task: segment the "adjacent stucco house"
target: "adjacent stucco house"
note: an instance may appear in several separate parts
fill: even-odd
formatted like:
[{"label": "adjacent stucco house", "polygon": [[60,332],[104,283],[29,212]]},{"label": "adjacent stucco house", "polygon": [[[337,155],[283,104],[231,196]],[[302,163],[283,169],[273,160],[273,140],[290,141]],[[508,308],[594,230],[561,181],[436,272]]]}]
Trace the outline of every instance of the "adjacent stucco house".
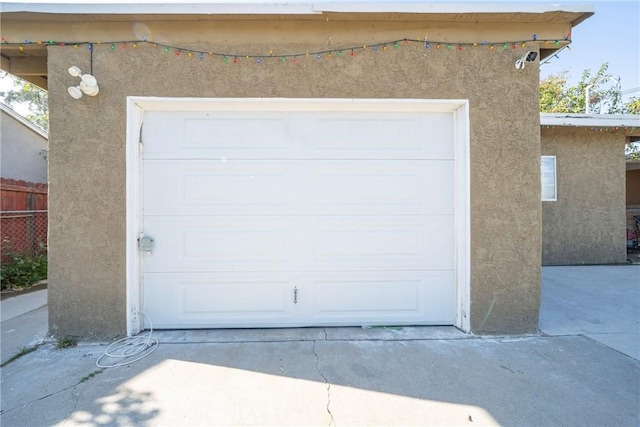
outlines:
[{"label": "adjacent stucco house", "polygon": [[[50,98],[50,186],[49,307],[51,332],[84,337],[105,337],[137,333],[144,325],[146,313],[158,328],[251,327],[449,324],[474,333],[536,333],[540,298],[541,251],[540,128],[538,109],[539,60],[569,43],[572,28],[593,13],[585,4],[375,2],[209,2],[182,4],[2,4],[3,68],[47,62],[37,79],[48,86]],[[76,99],[80,78],[68,75],[71,65],[96,76],[99,94]]]},{"label": "adjacent stucco house", "polygon": [[640,235],[638,235],[638,230],[635,217],[640,217],[640,160],[627,160],[626,165],[626,220],[627,230],[632,231],[628,237],[635,237],[631,239],[628,238],[628,246],[633,246],[640,247]]},{"label": "adjacent stucco house", "polygon": [[45,184],[48,182],[47,173],[47,133],[3,103],[0,103],[0,133],[1,137],[0,152],[0,174],[2,178]]},{"label": "adjacent stucco house", "polygon": [[640,139],[640,116],[624,115],[598,115],[541,113],[542,219],[542,265],[610,264],[625,263],[627,259],[626,248],[626,213],[625,166],[625,144]]}]

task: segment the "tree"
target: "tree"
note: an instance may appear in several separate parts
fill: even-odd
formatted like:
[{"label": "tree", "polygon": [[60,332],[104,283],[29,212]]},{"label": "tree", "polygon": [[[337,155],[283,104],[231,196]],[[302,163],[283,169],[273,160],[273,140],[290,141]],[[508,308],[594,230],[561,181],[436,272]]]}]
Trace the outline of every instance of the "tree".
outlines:
[{"label": "tree", "polygon": [[28,109],[28,113],[24,115],[25,118],[46,131],[48,131],[48,121],[49,117],[48,104],[48,92],[30,83],[5,72],[3,79],[9,78],[14,88],[7,91],[0,91],[0,96],[5,104],[15,109],[18,106],[23,106]]},{"label": "tree", "polygon": [[[611,83],[616,81],[612,75],[607,73],[609,63],[604,63],[593,76],[590,70],[584,70],[581,79],[576,86],[568,86],[568,69],[541,80],[539,98],[541,112],[558,113],[585,113],[586,89],[589,88],[589,100],[590,110],[606,114],[640,114],[640,99],[634,98],[623,104],[620,85]],[[634,142],[626,145],[625,153],[635,159],[640,159],[640,147]]]},{"label": "tree", "polygon": [[631,98],[631,100],[625,104],[625,106],[628,110],[628,114],[640,115],[640,98]]}]

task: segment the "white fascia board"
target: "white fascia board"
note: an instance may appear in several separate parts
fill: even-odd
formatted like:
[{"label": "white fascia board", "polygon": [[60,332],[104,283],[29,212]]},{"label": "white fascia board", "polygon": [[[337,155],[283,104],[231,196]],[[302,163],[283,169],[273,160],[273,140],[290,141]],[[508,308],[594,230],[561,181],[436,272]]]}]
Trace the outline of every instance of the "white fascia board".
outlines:
[{"label": "white fascia board", "polygon": [[454,13],[540,13],[560,11],[578,13],[594,13],[593,6],[585,3],[570,3],[562,4],[530,2],[447,2],[403,1],[317,1],[303,0],[273,1],[247,0],[234,2],[227,0],[214,1],[210,0],[193,0],[185,3],[158,0],[150,1],[128,1],[80,3],[63,2],[16,2],[4,0],[1,6],[2,12],[21,12],[71,14],[302,14],[319,14],[325,12],[356,13],[412,13],[417,14]]},{"label": "white fascia board", "polygon": [[548,113],[540,113],[540,121],[541,125],[546,126],[589,127],[635,127],[640,128],[640,115],[634,115],[600,114],[582,114]]},{"label": "white fascia board", "polygon": [[174,14],[215,15],[236,14],[240,15],[251,14],[301,15],[318,14],[310,3],[299,3],[291,2],[287,3],[269,2],[237,2],[193,1],[184,3],[156,1],[152,2],[88,3],[2,3],[2,12],[23,12],[61,14],[120,14],[124,15],[131,14]]},{"label": "white fascia board", "polygon": [[328,12],[380,13],[403,13],[436,14],[477,13],[542,13],[559,11],[577,13],[591,13],[595,10],[590,4],[582,3],[568,3],[512,2],[436,2],[414,1],[334,1],[330,2],[314,2],[315,11]]}]

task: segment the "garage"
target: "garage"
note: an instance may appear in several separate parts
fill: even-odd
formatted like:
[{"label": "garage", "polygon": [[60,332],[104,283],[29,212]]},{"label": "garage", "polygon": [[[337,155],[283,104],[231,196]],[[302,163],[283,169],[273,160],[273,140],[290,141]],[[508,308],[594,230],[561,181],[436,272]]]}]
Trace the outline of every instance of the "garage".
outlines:
[{"label": "garage", "polygon": [[451,325],[460,323],[462,295],[467,278],[464,270],[468,235],[465,210],[467,189],[464,156],[465,135],[461,135],[460,103],[392,100],[314,100],[252,99],[170,100],[132,101],[129,132],[140,141],[139,150],[129,149],[129,225],[136,228],[137,247],[131,247],[131,277],[141,279],[129,285],[130,310],[144,312],[155,328],[274,327],[388,325]]}]

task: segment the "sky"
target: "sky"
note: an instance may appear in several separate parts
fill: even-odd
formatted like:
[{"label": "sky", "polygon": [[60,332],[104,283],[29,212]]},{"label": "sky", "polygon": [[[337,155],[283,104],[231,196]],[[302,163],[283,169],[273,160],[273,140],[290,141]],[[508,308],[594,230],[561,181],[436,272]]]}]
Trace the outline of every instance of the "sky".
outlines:
[{"label": "sky", "polygon": [[[562,0],[558,3],[581,3],[594,6],[595,14],[575,27],[572,32],[572,39],[571,50],[565,49],[558,54],[558,58],[554,58],[545,64],[540,64],[540,75],[541,79],[565,70],[569,70],[569,84],[574,85],[579,81],[583,71],[589,68],[594,74],[604,62],[609,64],[609,73],[620,78],[621,86],[625,101],[631,97],[640,97],[640,0],[606,1],[588,1]],[[10,89],[11,86],[7,78],[0,78],[0,91]],[[551,4],[551,0],[539,3]],[[84,1],[74,1],[79,4]]]},{"label": "sky", "polygon": [[[640,0],[628,0],[626,1],[613,1],[583,2],[594,6],[595,14],[575,27],[572,32],[572,39],[571,50],[565,49],[549,62],[540,66],[540,78],[542,79],[566,69],[569,70],[569,84],[574,85],[579,81],[584,70],[589,68],[594,74],[603,63],[607,62],[609,66],[608,72],[615,76],[619,76],[623,93],[640,87]],[[640,97],[640,88],[632,92],[627,93],[626,98],[631,96]]]}]

